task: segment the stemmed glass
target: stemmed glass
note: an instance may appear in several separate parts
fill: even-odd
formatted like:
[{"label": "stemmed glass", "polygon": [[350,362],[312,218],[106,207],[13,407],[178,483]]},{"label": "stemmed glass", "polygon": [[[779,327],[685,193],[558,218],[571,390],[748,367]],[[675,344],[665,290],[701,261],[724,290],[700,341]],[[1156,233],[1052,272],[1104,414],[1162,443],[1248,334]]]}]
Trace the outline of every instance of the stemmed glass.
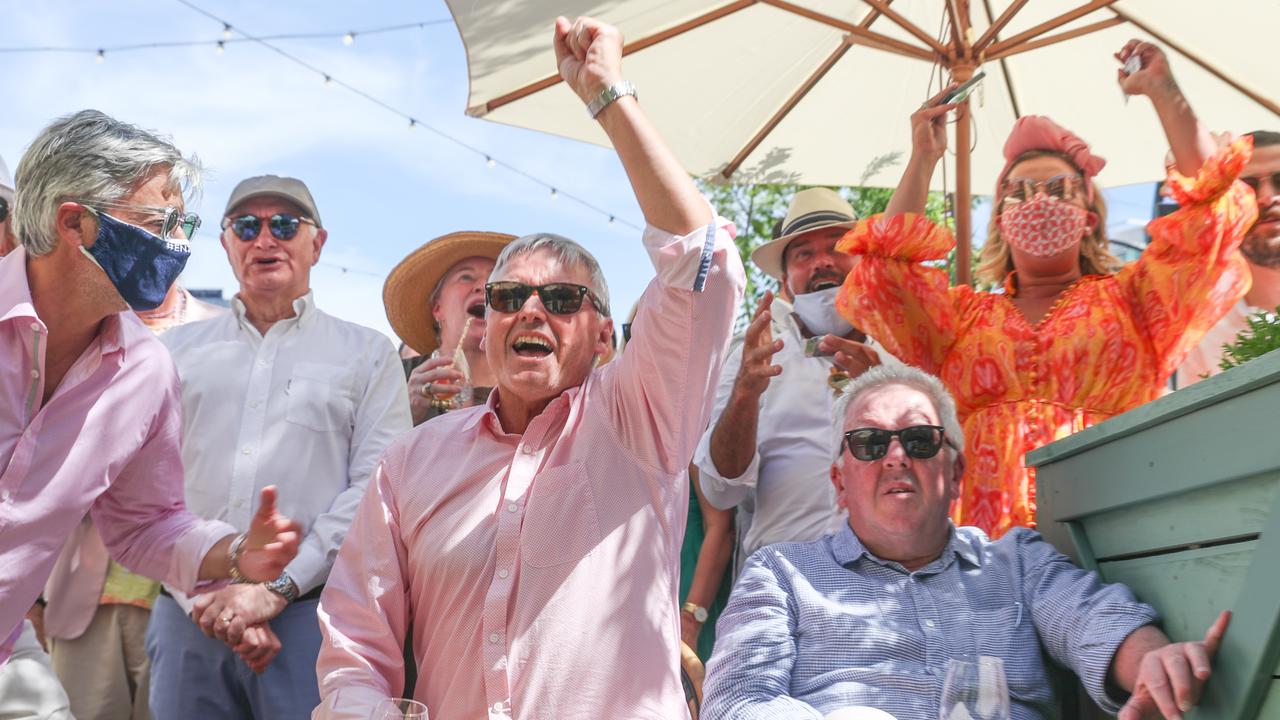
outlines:
[{"label": "stemmed glass", "polygon": [[943,686],[939,720],[1009,720],[1009,693],[1002,661],[999,657],[966,655],[949,661],[946,677]]},{"label": "stemmed glass", "polygon": [[428,720],[428,714],[427,707],[422,703],[410,699],[394,698],[388,698],[379,702],[369,720]]}]

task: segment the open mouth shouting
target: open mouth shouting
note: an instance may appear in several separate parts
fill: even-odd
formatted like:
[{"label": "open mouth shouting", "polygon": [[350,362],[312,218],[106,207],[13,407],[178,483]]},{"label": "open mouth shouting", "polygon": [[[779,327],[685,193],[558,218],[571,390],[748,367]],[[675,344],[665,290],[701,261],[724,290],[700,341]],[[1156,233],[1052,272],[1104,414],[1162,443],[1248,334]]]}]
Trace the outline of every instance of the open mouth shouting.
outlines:
[{"label": "open mouth shouting", "polygon": [[552,354],[553,350],[553,345],[550,339],[535,333],[523,332],[516,335],[510,346],[513,352],[519,357],[534,360],[540,360]]},{"label": "open mouth shouting", "polygon": [[485,304],[483,298],[478,298],[475,302],[466,308],[466,313],[473,318],[482,322],[485,320]]},{"label": "open mouth shouting", "polygon": [[807,292],[815,292],[837,287],[843,283],[843,278],[836,273],[828,272],[818,272],[807,284]]}]

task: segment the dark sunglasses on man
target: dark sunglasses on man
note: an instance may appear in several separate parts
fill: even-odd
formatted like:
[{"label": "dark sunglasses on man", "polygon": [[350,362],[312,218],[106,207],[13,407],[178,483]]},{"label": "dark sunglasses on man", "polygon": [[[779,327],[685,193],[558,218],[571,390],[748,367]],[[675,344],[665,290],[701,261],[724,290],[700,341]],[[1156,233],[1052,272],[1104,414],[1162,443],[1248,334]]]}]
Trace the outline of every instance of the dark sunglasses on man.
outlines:
[{"label": "dark sunglasses on man", "polygon": [[893,430],[878,428],[857,428],[844,433],[844,440],[853,457],[862,461],[874,461],[882,458],[887,454],[892,437],[898,437],[903,449],[908,456],[915,459],[928,459],[936,456],[945,442],[945,432],[943,427],[931,425],[919,425]]},{"label": "dark sunglasses on man", "polygon": [[601,315],[608,315],[603,303],[591,290],[584,286],[570,283],[551,283],[535,286],[512,281],[488,282],[485,287],[486,304],[496,312],[513,313],[520,311],[531,296],[536,292],[544,308],[551,313],[561,315],[570,315],[580,311],[583,299],[587,298]]},{"label": "dark sunglasses on man", "polygon": [[295,237],[302,223],[316,225],[314,221],[309,218],[286,213],[278,213],[266,218],[247,214],[232,218],[227,216],[222,222],[223,231],[229,227],[235,236],[243,241],[248,242],[257,238],[265,220],[272,236],[279,240],[290,240]]},{"label": "dark sunglasses on man", "polygon": [[4,222],[7,218],[9,214],[9,203],[6,198],[0,197],[0,223]]}]

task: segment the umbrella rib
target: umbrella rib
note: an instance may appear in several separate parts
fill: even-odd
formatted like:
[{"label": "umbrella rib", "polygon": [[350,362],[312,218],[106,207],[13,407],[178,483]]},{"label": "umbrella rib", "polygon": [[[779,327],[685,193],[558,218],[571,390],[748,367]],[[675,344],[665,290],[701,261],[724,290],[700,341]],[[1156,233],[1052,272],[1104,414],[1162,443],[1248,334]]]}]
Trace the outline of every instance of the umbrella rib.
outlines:
[{"label": "umbrella rib", "polygon": [[1084,35],[1100,31],[1126,22],[1123,18],[1116,17],[1103,20],[1092,24],[1054,35],[1027,42],[1017,46],[994,52],[987,56],[987,60],[998,59],[1003,63],[1007,57],[1069,40]]},{"label": "umbrella rib", "polygon": [[849,33],[868,44],[883,50],[894,52],[928,62],[935,61],[935,55],[929,50],[870,30],[863,26],[854,24],[783,0],[760,0],[762,3]]},{"label": "umbrella rib", "polygon": [[[999,58],[999,62],[1007,92],[1016,119],[1022,116],[1007,61],[1003,58]],[[989,23],[993,23],[993,14],[991,4],[991,0],[983,0],[985,12]]]},{"label": "umbrella rib", "polygon": [[949,49],[932,36],[889,7],[888,3],[881,0],[861,0],[865,3],[914,36],[928,45],[940,55],[945,56],[949,55]]},{"label": "umbrella rib", "polygon": [[1274,114],[1280,117],[1280,104],[1248,86],[1200,57],[1189,49],[1126,12],[1115,8],[1110,8],[1118,17],[1130,23],[1188,59],[1216,77]]},{"label": "umbrella rib", "polygon": [[[658,43],[677,36],[756,4],[760,0],[738,0],[661,31],[626,44],[623,49],[623,57]],[[505,94],[468,109],[467,114],[476,117],[485,115],[499,108],[557,84],[563,80],[558,73],[552,74]]]},{"label": "umbrella rib", "polygon": [[991,56],[997,56],[1010,48],[1035,38],[1083,16],[1112,5],[1118,0],[1094,0],[1086,4],[1064,14],[1035,26],[1006,40],[991,45],[987,54]]},{"label": "umbrella rib", "polygon": [[720,173],[727,180],[733,175],[746,159],[764,140],[844,55],[852,47],[852,43],[846,39],[801,85],[734,157]]},{"label": "umbrella rib", "polygon": [[[980,52],[986,49],[989,44],[998,40],[997,35],[1026,4],[1029,0],[1014,0],[988,28],[974,45],[975,49]],[[989,21],[991,16],[990,6],[988,2],[987,11]]]}]

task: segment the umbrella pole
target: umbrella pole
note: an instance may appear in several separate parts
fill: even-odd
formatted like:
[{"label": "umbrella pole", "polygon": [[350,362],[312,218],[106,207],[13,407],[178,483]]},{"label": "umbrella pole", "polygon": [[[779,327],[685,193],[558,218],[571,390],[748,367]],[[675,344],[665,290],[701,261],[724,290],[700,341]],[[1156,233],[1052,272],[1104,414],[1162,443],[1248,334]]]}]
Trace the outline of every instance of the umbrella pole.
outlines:
[{"label": "umbrella pole", "polygon": [[[956,171],[955,214],[957,243],[955,256],[956,270],[955,277],[958,285],[971,285],[972,222],[971,203],[971,144],[970,103],[967,98],[957,109],[957,120],[955,128],[956,144]],[[953,69],[954,82],[963,82],[970,78],[974,70],[970,67],[957,67]]]}]

